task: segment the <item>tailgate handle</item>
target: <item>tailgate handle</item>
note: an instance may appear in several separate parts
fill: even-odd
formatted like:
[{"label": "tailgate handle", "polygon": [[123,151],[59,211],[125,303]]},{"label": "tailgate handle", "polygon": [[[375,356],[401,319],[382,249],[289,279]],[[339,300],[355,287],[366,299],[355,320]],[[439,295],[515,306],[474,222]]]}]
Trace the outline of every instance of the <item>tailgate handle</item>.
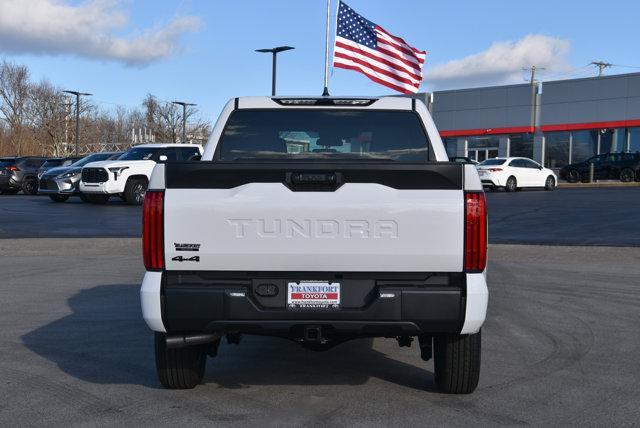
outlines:
[{"label": "tailgate handle", "polygon": [[319,171],[303,172],[297,171],[299,172],[286,172],[286,184],[289,189],[293,191],[334,191],[342,185],[342,174],[339,172],[325,172]]},{"label": "tailgate handle", "polygon": [[322,173],[312,172],[308,173],[298,172],[296,173],[291,173],[290,182],[295,185],[306,185],[304,184],[313,185],[333,185],[337,183],[337,173]]}]

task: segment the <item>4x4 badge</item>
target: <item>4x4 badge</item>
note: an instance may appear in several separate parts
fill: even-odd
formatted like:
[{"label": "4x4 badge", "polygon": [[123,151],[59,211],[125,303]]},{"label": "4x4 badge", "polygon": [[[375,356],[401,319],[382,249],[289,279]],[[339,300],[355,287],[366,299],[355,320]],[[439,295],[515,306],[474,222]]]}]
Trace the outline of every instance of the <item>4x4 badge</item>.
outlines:
[{"label": "4x4 badge", "polygon": [[180,256],[176,256],[171,259],[172,261],[183,262],[198,262],[200,261],[200,257],[198,256],[186,257]]}]

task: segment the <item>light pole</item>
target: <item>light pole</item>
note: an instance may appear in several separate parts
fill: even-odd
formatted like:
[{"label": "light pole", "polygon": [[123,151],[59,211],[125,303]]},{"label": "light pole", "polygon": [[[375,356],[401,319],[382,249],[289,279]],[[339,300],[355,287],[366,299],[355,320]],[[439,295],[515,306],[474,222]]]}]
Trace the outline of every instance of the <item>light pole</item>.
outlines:
[{"label": "light pole", "polygon": [[65,90],[62,92],[66,93],[71,94],[76,96],[76,127],[75,150],[75,156],[78,156],[79,151],[80,133],[80,110],[79,106],[80,100],[80,96],[89,96],[93,95],[89,93],[84,93],[76,91]]},{"label": "light pole", "polygon": [[196,106],[197,104],[190,103],[179,101],[173,101],[172,103],[177,105],[181,105],[183,110],[182,119],[182,143],[184,144],[186,141],[186,110],[187,106]]},{"label": "light pole", "polygon": [[280,46],[275,48],[267,49],[257,49],[256,52],[267,53],[272,53],[272,96],[276,96],[276,73],[277,53],[285,51],[295,49],[294,47],[286,46]]}]

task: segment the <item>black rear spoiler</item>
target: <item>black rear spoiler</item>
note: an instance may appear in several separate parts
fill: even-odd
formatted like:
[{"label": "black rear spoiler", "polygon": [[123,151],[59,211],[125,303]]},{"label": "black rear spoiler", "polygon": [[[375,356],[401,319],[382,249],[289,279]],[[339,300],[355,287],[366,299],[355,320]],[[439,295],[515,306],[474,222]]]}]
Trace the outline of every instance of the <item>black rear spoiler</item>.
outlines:
[{"label": "black rear spoiler", "polygon": [[166,189],[228,189],[251,183],[281,183],[295,191],[332,191],[347,183],[374,183],[400,190],[462,190],[464,181],[464,164],[448,162],[434,162],[423,164],[372,164],[272,162],[253,163],[198,161],[194,162],[167,162],[165,168]]}]

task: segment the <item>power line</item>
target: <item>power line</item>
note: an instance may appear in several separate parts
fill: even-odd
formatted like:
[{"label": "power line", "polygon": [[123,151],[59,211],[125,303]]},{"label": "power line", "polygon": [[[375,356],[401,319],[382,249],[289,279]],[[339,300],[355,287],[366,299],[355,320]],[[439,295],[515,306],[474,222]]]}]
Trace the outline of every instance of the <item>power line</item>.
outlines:
[{"label": "power line", "polygon": [[589,63],[588,65],[563,72],[547,74],[543,73],[543,77],[547,80],[551,79],[570,78],[576,76],[582,75],[583,74],[591,69],[591,65]]},{"label": "power line", "polygon": [[624,65],[616,64],[612,64],[613,67],[628,68],[636,69],[640,69],[640,66],[634,66]]}]

